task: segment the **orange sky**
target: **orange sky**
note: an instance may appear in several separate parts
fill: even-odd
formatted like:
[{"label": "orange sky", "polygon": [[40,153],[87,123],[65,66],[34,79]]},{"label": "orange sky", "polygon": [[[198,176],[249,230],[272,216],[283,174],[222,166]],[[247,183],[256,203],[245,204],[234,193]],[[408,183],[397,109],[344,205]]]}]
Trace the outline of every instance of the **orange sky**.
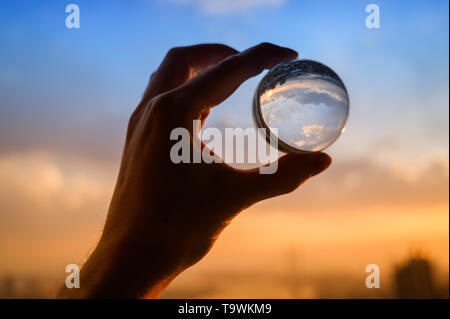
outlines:
[{"label": "orange sky", "polygon": [[[204,260],[181,275],[169,288],[165,296],[290,296],[285,289],[288,285],[276,276],[286,272],[286,255],[296,256],[295,270],[302,274],[302,296],[323,296],[323,291],[330,290],[335,298],[347,294],[334,276],[339,272],[341,280],[362,285],[366,264],[379,263],[385,283],[394,265],[403,261],[419,248],[436,267],[441,281],[448,281],[449,237],[449,140],[448,1],[410,1],[406,7],[402,1],[381,1],[381,29],[366,29],[364,5],[358,2],[273,0],[227,1],[193,1],[84,1],[82,7],[81,29],[73,30],[64,29],[65,9],[54,1],[9,2],[0,9],[0,117],[0,280],[8,274],[21,278],[31,275],[57,281],[50,291],[63,282],[65,266],[70,263],[83,264],[100,235],[117,174],[128,119],[141,98],[149,78],[170,47],[207,42],[222,42],[239,50],[267,41],[298,50],[301,58],[319,61],[332,68],[344,82],[350,97],[350,115],[345,133],[326,151],[333,159],[332,166],[291,194],[262,202],[247,210],[233,221]],[[263,74],[244,83],[227,101],[212,110],[206,126],[252,128],[252,97]],[[245,277],[254,280],[244,288]],[[270,272],[269,278],[259,274]]]},{"label": "orange sky", "polygon": [[[444,275],[448,272],[449,247],[448,182],[448,169],[438,163],[432,164],[418,176],[410,177],[368,161],[340,161],[336,159],[328,171],[308,182],[294,193],[256,204],[235,219],[222,235],[208,257],[179,277],[167,293],[190,284],[190,280],[212,272],[283,272],[286,251],[293,249],[297,252],[302,273],[323,275],[341,272],[359,277],[367,264],[377,263],[389,277],[393,266],[401,262],[417,249],[422,249]],[[63,278],[65,265],[71,263],[82,264],[94,246],[102,228],[116,173],[116,165],[64,157],[51,156],[42,152],[27,152],[3,156],[0,161],[0,209],[2,222],[0,226],[0,274],[33,275]]]}]

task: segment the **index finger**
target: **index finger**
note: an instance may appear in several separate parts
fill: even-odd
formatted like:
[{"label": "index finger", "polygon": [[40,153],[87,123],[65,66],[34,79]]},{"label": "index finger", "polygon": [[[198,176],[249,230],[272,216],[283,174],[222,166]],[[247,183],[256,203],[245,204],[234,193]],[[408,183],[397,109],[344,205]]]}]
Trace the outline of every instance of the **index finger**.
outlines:
[{"label": "index finger", "polygon": [[220,62],[178,88],[177,91],[182,91],[183,100],[188,102],[187,106],[190,114],[196,118],[207,109],[219,104],[232,94],[242,83],[251,77],[255,76],[265,69],[269,69],[282,62],[296,58],[299,54],[291,49],[268,43],[262,43],[237,54],[229,57]]},{"label": "index finger", "polygon": [[181,47],[176,47],[169,50],[160,66],[153,74],[150,82],[144,94],[144,99],[149,99],[155,96],[175,88],[187,81],[196,74],[200,73],[209,67],[219,62],[228,56],[238,53],[236,50],[228,46],[221,44],[211,43],[213,44],[203,44]]}]

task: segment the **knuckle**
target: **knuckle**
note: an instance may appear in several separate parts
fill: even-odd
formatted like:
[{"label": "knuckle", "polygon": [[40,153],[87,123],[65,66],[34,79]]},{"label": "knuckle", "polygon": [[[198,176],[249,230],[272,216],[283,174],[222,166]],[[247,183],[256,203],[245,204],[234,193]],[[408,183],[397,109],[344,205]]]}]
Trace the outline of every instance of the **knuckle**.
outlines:
[{"label": "knuckle", "polygon": [[171,103],[171,94],[167,93],[164,93],[157,96],[152,99],[152,103],[151,109],[159,113],[161,111],[165,110]]},{"label": "knuckle", "polygon": [[234,64],[239,62],[242,58],[239,54],[238,55],[230,56],[229,56],[221,61],[220,64],[222,67],[227,68],[231,67]]},{"label": "knuckle", "polygon": [[129,118],[128,123],[128,128],[130,128],[134,127],[139,120],[141,114],[144,107],[141,105],[135,109]]},{"label": "knuckle", "polygon": [[170,104],[177,107],[179,106],[182,108],[187,108],[198,103],[197,99],[192,89],[188,87],[180,87],[175,90],[171,92],[170,93]]},{"label": "knuckle", "polygon": [[137,122],[137,114],[136,109],[131,115],[128,120],[128,129],[130,130],[134,127],[136,122]]},{"label": "knuckle", "polygon": [[263,50],[272,48],[275,46],[271,43],[267,42],[264,42],[260,43],[257,47],[260,49],[265,49]]},{"label": "knuckle", "polygon": [[130,138],[136,127],[137,127],[141,117],[143,110],[144,112],[145,107],[141,105],[135,109],[131,115],[128,120],[127,131],[127,140]]},{"label": "knuckle", "polygon": [[172,60],[177,59],[175,60],[182,58],[183,56],[184,47],[174,47],[170,49],[169,50],[166,55],[166,58]]},{"label": "knuckle", "polygon": [[151,108],[150,110],[153,116],[159,117],[160,119],[165,118],[169,119],[175,116],[174,110],[179,103],[179,99],[178,95],[173,92],[167,92],[157,96],[152,99]]}]

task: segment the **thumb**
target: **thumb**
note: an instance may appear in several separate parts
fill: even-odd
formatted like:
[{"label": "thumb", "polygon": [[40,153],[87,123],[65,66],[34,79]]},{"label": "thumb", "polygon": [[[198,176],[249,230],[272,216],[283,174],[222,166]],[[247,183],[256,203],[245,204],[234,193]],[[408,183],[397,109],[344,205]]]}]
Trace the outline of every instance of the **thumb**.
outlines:
[{"label": "thumb", "polygon": [[331,159],[326,153],[309,153],[307,154],[288,154],[282,157],[278,161],[278,168],[274,174],[260,174],[259,169],[255,169],[241,172],[241,180],[239,184],[243,187],[242,193],[251,204],[269,198],[292,192],[309,178],[320,173],[328,167],[331,163]]}]

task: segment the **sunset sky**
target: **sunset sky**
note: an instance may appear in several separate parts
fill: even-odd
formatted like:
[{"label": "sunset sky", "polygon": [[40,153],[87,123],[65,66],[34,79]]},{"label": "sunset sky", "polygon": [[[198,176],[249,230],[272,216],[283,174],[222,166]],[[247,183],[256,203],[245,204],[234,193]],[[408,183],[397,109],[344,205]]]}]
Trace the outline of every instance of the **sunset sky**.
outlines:
[{"label": "sunset sky", "polygon": [[[441,280],[448,281],[449,239],[449,59],[449,10],[447,1],[372,1],[214,0],[60,1],[3,1],[0,7],[0,277],[7,275],[63,279],[66,264],[84,262],[100,235],[117,174],[128,118],[139,101],[150,77],[170,47],[208,42],[220,42],[242,50],[264,41],[294,48],[301,57],[319,61],[331,67],[345,83],[350,97],[350,116],[346,131],[326,152],[333,158],[332,166],[291,194],[259,203],[238,216],[226,230],[209,255],[198,264],[181,275],[167,291],[167,296],[210,296],[286,296],[284,292],[255,285],[247,293],[227,285],[223,276],[216,275],[217,285],[202,293],[200,279],[212,274],[266,273],[277,274],[286,272],[286,255],[298,256],[295,268],[305,279],[301,297],[322,296],[314,278],[337,273],[364,279],[366,264],[379,264],[387,282],[394,266],[419,251],[435,264]],[[244,83],[225,103],[211,111],[207,126],[252,128],[251,110],[253,93],[263,74]],[[77,2],[81,12],[81,29],[66,29],[65,5]],[[380,6],[381,29],[366,29],[366,5],[373,2]],[[344,296],[337,287],[334,297]],[[262,285],[265,278],[262,274],[257,281]]]}]

